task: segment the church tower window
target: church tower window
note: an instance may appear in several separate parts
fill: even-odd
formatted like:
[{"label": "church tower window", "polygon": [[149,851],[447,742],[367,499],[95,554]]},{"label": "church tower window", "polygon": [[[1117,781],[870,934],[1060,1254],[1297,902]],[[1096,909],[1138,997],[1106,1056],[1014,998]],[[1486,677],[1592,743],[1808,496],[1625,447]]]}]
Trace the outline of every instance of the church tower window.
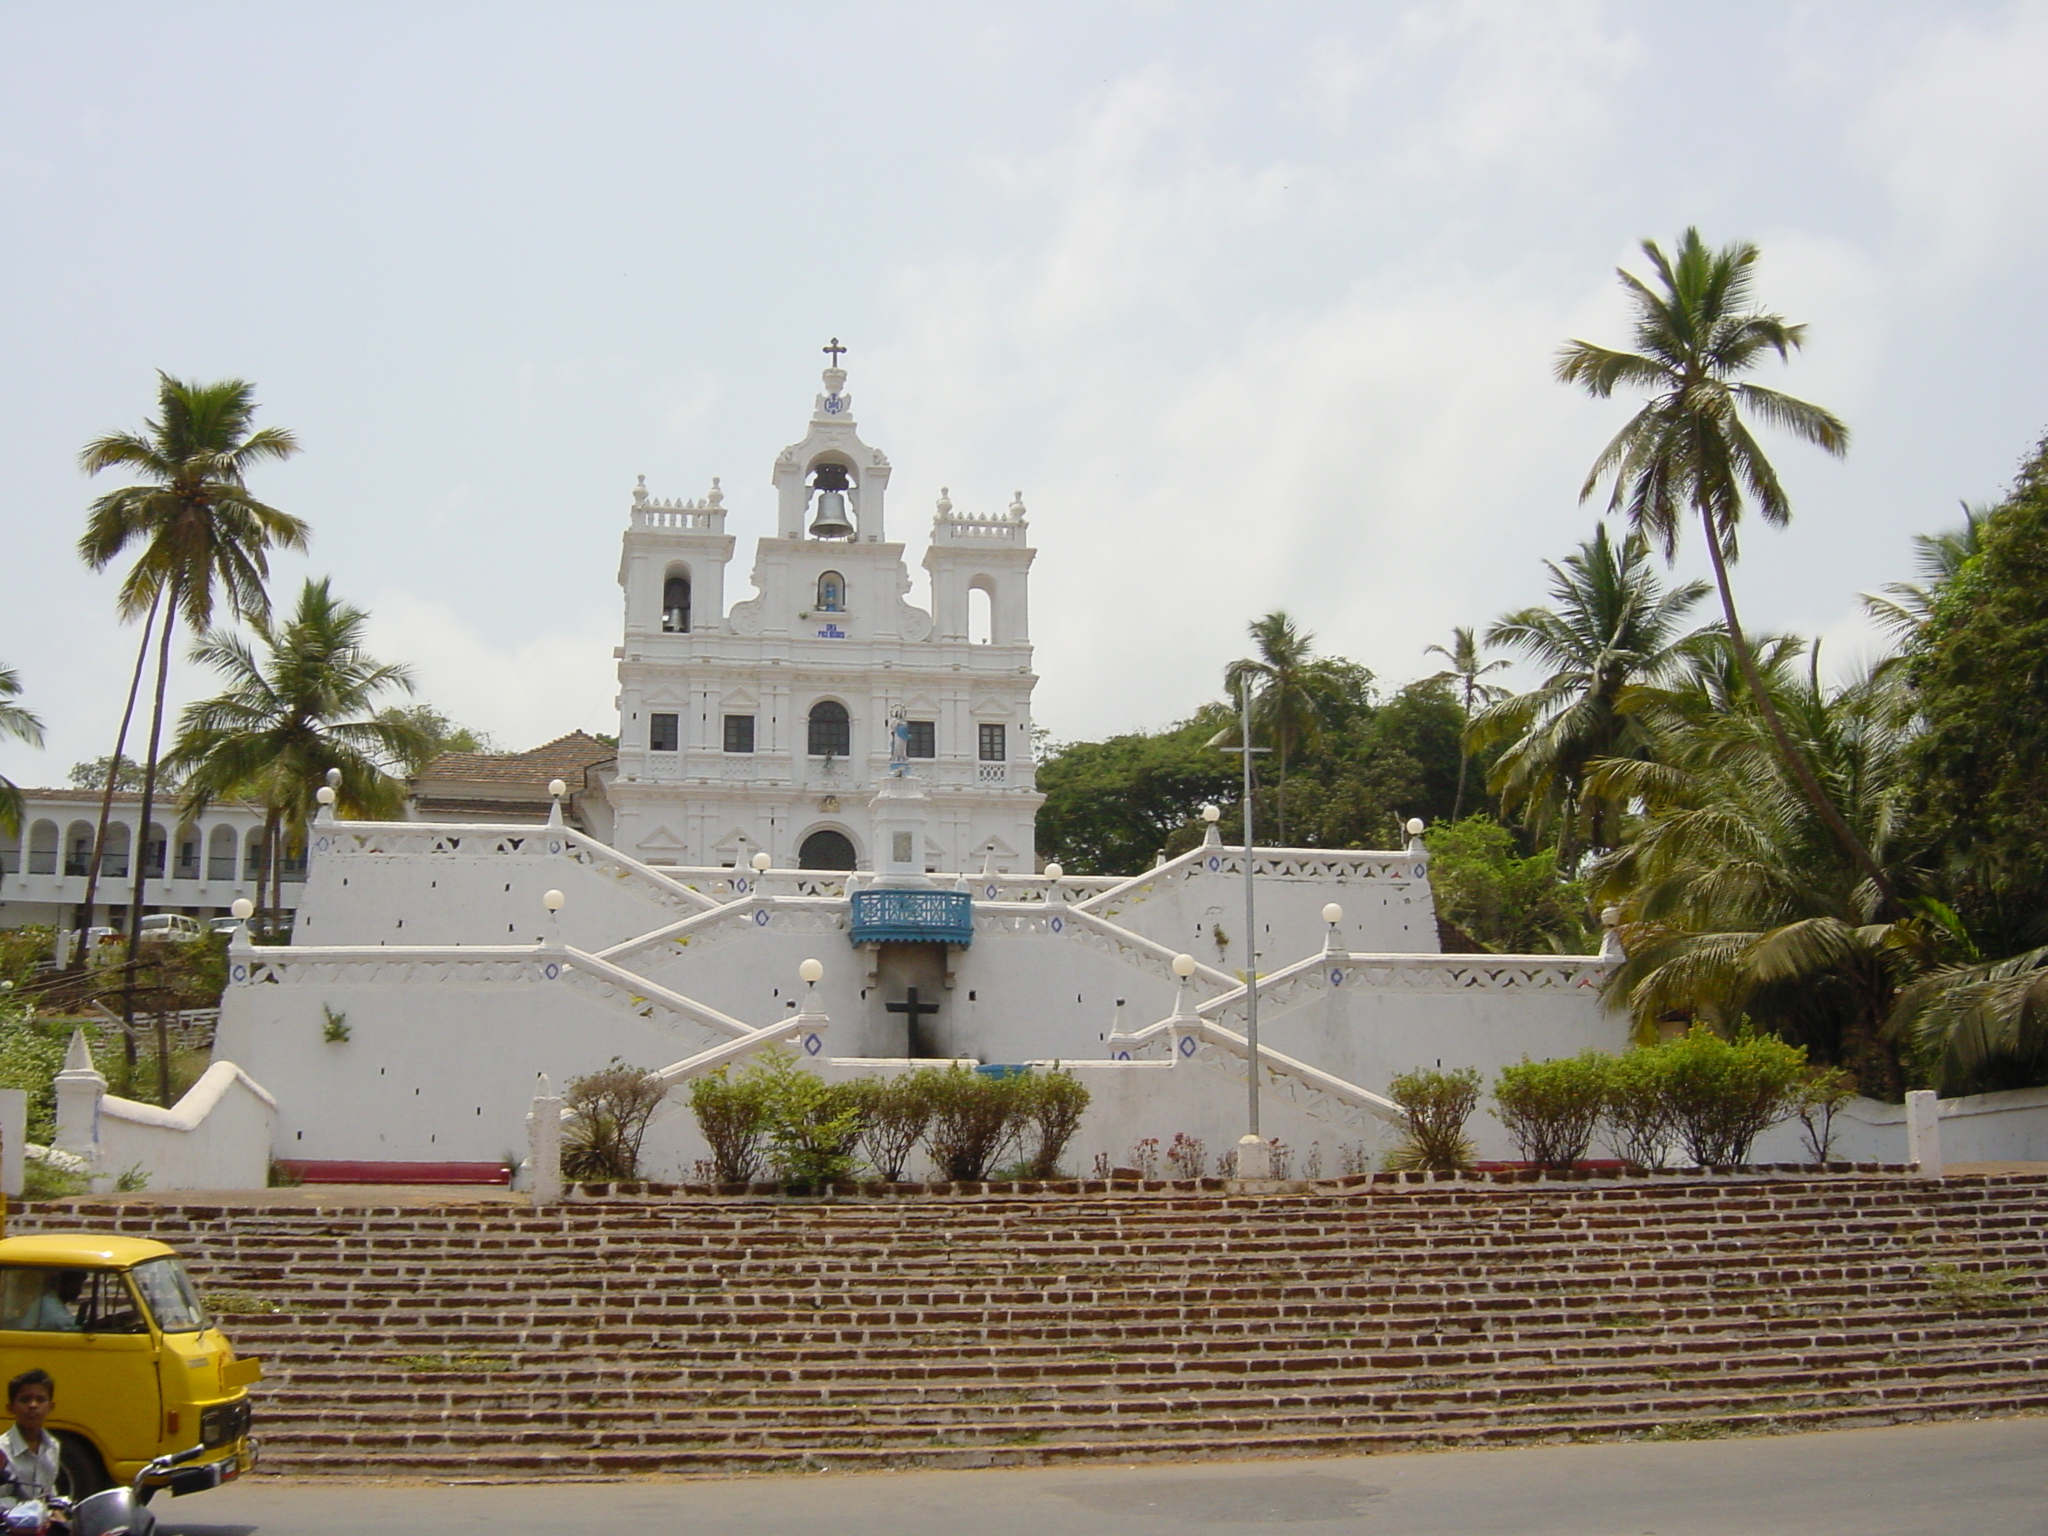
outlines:
[{"label": "church tower window", "polygon": [[827,571],[819,578],[817,590],[816,609],[821,612],[834,613],[843,612],[845,607],[845,581],[842,575],[835,571]]},{"label": "church tower window", "polygon": [[679,716],[675,713],[657,712],[650,714],[649,746],[651,751],[672,753],[679,750]]},{"label": "church tower window", "polygon": [[979,727],[979,760],[983,762],[1002,762],[1007,760],[1006,725],[999,723],[982,723]]},{"label": "church tower window", "polygon": [[845,705],[833,700],[822,700],[813,706],[808,716],[808,751],[811,756],[850,756],[851,736],[849,715]]},{"label": "church tower window", "polygon": [[934,759],[936,755],[935,744],[935,722],[930,720],[905,720],[908,732],[905,745],[905,756],[911,759]]},{"label": "church tower window", "polygon": [[728,714],[723,717],[723,749],[726,753],[741,754],[752,754],[755,750],[755,717],[751,715],[738,715]]},{"label": "church tower window", "polygon": [[668,633],[688,633],[691,626],[691,585],[688,575],[667,576],[664,586],[662,613],[662,630]]}]

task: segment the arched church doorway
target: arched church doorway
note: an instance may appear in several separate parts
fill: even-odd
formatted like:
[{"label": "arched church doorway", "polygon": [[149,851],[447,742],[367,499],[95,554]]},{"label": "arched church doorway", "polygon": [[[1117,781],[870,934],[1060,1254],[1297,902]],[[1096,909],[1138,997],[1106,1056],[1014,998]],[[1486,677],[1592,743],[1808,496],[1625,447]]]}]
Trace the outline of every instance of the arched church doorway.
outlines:
[{"label": "arched church doorway", "polygon": [[853,871],[856,867],[855,850],[850,840],[837,830],[821,829],[806,837],[800,846],[798,864],[799,869],[829,871]]}]

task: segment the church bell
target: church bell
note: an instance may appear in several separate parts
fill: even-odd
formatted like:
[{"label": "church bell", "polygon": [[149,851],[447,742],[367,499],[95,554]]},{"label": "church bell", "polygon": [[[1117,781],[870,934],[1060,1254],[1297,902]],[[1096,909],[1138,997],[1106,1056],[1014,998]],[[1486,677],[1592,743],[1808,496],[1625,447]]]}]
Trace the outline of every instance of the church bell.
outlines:
[{"label": "church bell", "polygon": [[827,463],[819,466],[813,477],[812,486],[817,493],[816,512],[809,529],[811,537],[825,539],[852,538],[855,530],[847,512],[847,494],[851,485],[846,470],[840,465]]}]

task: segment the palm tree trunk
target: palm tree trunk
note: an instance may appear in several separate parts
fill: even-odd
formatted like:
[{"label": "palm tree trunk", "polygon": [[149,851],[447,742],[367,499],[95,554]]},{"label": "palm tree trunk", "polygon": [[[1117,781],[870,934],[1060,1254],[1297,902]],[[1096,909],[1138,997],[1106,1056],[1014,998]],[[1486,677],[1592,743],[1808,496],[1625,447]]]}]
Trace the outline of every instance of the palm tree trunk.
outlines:
[{"label": "palm tree trunk", "polygon": [[282,912],[282,868],[284,861],[284,839],[288,833],[282,811],[278,811],[278,830],[273,842],[271,861],[271,909],[275,917],[276,925],[282,934],[284,927]]},{"label": "palm tree trunk", "polygon": [[1707,547],[1737,664],[1785,761],[1807,798],[1845,852],[1871,882],[1881,901],[1880,916],[1892,920],[1904,914],[1890,879],[1823,790],[1804,754],[1795,746],[1761,678],[1737,616],[1725,561],[1710,512],[1700,507]]},{"label": "palm tree trunk", "polygon": [[[88,959],[89,936],[93,918],[104,848],[116,786],[153,631],[161,604],[160,590],[149,609],[140,643],[101,802],[93,849],[89,864],[77,950],[68,968],[75,973],[83,971]],[[131,1036],[126,1046],[131,1078],[134,1065],[134,1044]]]},{"label": "palm tree trunk", "polygon": [[132,848],[137,860],[128,927],[128,950],[124,974],[122,1017],[124,1032],[132,1034],[134,1023],[134,990],[135,970],[148,873],[148,839],[153,809],[172,636],[175,632],[180,582],[173,576],[168,592],[160,634],[153,706],[137,834]]}]

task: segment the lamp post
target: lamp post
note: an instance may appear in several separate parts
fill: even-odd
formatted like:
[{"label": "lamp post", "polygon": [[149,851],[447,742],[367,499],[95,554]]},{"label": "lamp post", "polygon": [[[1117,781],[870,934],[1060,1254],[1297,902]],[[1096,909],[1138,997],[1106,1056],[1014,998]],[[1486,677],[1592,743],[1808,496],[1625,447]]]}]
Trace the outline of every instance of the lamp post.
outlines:
[{"label": "lamp post", "polygon": [[1260,1127],[1259,1096],[1260,1087],[1257,955],[1254,860],[1253,756],[1271,750],[1252,746],[1250,675],[1246,674],[1239,680],[1240,746],[1221,749],[1242,754],[1242,821],[1246,946],[1246,1008],[1248,1135],[1240,1140],[1240,1177],[1259,1177],[1264,1173],[1245,1173],[1243,1166],[1248,1153],[1258,1159],[1265,1146]]}]

